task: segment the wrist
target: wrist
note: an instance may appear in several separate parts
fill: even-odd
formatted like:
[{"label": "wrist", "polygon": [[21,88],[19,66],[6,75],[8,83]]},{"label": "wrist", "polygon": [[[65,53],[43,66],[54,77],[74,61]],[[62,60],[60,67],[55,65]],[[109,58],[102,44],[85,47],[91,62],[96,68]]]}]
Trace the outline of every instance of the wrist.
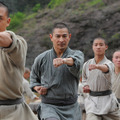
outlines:
[{"label": "wrist", "polygon": [[33,87],[34,90],[36,91],[37,90],[37,86]]},{"label": "wrist", "polygon": [[63,64],[66,64],[67,60],[65,57],[63,60]]},{"label": "wrist", "polygon": [[99,69],[99,65],[96,65],[96,69]]}]

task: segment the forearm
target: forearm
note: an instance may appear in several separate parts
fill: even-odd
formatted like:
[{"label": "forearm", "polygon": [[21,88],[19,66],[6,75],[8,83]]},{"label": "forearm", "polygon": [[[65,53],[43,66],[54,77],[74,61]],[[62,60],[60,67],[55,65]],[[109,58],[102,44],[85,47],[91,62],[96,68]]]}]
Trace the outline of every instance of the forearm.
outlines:
[{"label": "forearm", "polygon": [[109,70],[108,66],[106,65],[96,65],[97,69],[101,70],[103,72],[108,72]]},{"label": "forearm", "polygon": [[71,58],[64,58],[63,60],[64,64],[67,64],[69,66],[73,66],[74,62],[75,61]]},{"label": "forearm", "polygon": [[109,70],[108,66],[104,64],[105,65],[101,65],[97,64],[98,65],[94,64],[90,64],[89,66],[89,70],[99,69],[100,70],[103,72],[108,72]]}]

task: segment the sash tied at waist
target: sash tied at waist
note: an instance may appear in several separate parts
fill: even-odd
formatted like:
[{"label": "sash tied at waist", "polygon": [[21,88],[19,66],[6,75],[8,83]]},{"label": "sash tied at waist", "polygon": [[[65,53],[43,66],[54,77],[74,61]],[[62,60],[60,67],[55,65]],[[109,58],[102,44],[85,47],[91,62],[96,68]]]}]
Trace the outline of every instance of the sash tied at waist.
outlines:
[{"label": "sash tied at waist", "polygon": [[65,106],[74,104],[77,100],[77,96],[73,97],[72,97],[64,99],[60,99],[48,98],[42,97],[42,103],[55,105],[58,106]]},{"label": "sash tied at waist", "polygon": [[88,93],[92,96],[104,96],[109,95],[113,92],[111,90],[107,90],[105,91],[90,91],[90,93]]},{"label": "sash tied at waist", "polygon": [[23,98],[18,98],[16,99],[10,99],[4,100],[0,100],[0,105],[12,105],[19,104],[23,102]]}]

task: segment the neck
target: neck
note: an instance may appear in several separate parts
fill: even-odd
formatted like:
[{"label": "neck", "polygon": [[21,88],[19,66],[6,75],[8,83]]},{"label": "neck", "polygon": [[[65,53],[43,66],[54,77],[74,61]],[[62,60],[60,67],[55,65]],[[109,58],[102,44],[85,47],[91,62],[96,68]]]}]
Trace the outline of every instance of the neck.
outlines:
[{"label": "neck", "polygon": [[115,68],[115,73],[118,74],[120,73],[120,68],[116,67]]},{"label": "neck", "polygon": [[95,56],[95,61],[97,65],[104,57],[104,55],[100,56]]},{"label": "neck", "polygon": [[58,58],[60,58],[63,54],[65,50],[64,48],[64,50],[62,49],[63,50],[57,49],[54,48],[54,49],[56,53]]}]

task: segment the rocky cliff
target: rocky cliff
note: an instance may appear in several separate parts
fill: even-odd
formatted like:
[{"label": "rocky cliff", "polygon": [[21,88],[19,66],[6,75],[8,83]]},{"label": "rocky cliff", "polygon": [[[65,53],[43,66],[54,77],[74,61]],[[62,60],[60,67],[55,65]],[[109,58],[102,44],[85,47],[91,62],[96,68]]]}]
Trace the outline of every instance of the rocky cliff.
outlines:
[{"label": "rocky cliff", "polygon": [[49,38],[49,35],[51,31],[52,25],[57,22],[64,22],[69,26],[71,30],[72,36],[69,46],[73,49],[77,49],[83,51],[85,55],[85,61],[94,56],[91,48],[91,44],[94,38],[99,37],[103,37],[107,40],[109,47],[107,51],[106,56],[111,59],[112,53],[115,49],[120,49],[120,39],[119,41],[120,35],[120,1],[118,0],[108,0],[111,2],[107,2],[107,0],[103,0],[102,2],[94,3],[89,2],[94,0],[69,0],[69,1],[54,9],[49,9],[47,8],[39,11],[35,18],[30,19],[24,21],[24,27],[15,32],[23,36],[26,40],[28,44],[28,49],[26,65],[27,67],[31,68],[31,67],[36,56],[42,52],[46,50],[51,48],[52,46],[51,42]]}]

